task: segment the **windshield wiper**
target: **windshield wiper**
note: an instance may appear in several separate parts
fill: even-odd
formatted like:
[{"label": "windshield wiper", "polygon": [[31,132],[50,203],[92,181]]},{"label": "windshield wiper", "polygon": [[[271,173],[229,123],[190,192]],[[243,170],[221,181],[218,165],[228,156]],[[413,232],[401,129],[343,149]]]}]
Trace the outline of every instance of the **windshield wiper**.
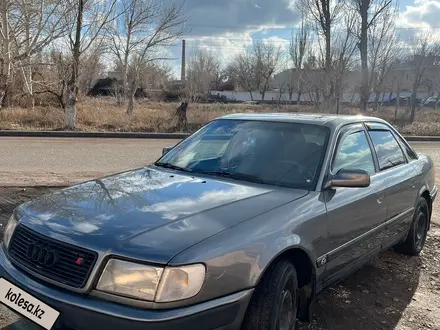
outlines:
[{"label": "windshield wiper", "polygon": [[248,181],[258,183],[265,183],[265,181],[261,178],[259,176],[253,175],[237,172],[233,172],[233,173],[225,171],[197,171],[197,173],[202,174],[211,175],[229,178],[233,179],[240,180]]},{"label": "windshield wiper", "polygon": [[192,170],[187,168],[180,167],[169,163],[159,162],[157,162],[153,165],[165,168],[172,169],[185,172],[192,172]]}]

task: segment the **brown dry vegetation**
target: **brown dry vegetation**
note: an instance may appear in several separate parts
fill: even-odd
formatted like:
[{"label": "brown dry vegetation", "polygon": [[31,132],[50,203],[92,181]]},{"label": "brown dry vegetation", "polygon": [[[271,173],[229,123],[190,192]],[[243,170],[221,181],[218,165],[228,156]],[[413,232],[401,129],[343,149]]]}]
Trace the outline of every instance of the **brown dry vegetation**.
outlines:
[{"label": "brown dry vegetation", "polygon": [[[78,120],[77,129],[83,131],[110,131],[133,132],[175,132],[177,123],[174,114],[178,104],[174,103],[155,102],[143,101],[136,103],[134,114],[130,116],[126,115],[124,108],[117,107],[114,98],[84,98],[78,105]],[[63,126],[63,110],[51,107],[37,107],[33,110],[22,108],[12,108],[0,110],[0,129],[5,130],[61,130]],[[316,112],[314,106],[280,105],[219,104],[190,104],[188,112],[189,131],[194,131],[210,120],[228,113],[259,112]],[[392,123],[405,135],[416,135],[433,136],[440,135],[440,110],[425,109],[417,112],[416,121],[412,124],[403,124],[407,109],[400,109],[397,122],[394,118],[394,107],[381,108],[378,112],[367,112],[368,115],[381,117]],[[342,108],[341,113],[353,115],[362,114],[358,108]]]}]

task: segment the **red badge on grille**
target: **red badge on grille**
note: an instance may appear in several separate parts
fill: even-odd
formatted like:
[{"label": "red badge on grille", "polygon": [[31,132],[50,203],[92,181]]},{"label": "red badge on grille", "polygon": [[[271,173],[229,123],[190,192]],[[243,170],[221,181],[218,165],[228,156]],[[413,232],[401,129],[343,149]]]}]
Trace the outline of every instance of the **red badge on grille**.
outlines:
[{"label": "red badge on grille", "polygon": [[84,258],[80,257],[78,257],[75,263],[78,265],[82,265],[84,261]]}]

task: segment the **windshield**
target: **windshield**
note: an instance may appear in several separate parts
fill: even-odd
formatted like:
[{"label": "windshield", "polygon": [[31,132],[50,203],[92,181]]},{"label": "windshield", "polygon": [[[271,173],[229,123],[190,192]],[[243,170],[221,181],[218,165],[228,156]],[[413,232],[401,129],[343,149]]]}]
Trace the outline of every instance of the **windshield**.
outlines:
[{"label": "windshield", "polygon": [[159,160],[155,165],[196,173],[219,176],[223,176],[236,179],[303,189],[314,189],[318,177],[328,141],[329,129],[321,126],[295,123],[260,121],[232,120],[220,119],[210,123],[174,148]]}]

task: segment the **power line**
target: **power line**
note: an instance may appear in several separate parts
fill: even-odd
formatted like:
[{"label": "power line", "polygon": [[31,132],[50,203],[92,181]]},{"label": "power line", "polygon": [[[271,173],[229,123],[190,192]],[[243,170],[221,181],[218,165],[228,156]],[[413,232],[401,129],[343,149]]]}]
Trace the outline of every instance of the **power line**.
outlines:
[{"label": "power line", "polygon": [[[238,26],[240,25],[230,26],[213,25],[197,24],[186,24],[187,26],[198,27],[209,28],[229,30],[240,30],[244,31],[248,29],[256,29],[255,33],[259,30],[284,30],[288,29],[293,30],[298,30],[302,28],[300,27],[292,25],[267,26],[249,25]],[[440,29],[440,26],[430,26],[428,27],[395,27],[394,30],[417,30],[436,29]],[[341,32],[346,30],[342,28],[340,29],[333,29],[333,31],[337,31]]]}]

